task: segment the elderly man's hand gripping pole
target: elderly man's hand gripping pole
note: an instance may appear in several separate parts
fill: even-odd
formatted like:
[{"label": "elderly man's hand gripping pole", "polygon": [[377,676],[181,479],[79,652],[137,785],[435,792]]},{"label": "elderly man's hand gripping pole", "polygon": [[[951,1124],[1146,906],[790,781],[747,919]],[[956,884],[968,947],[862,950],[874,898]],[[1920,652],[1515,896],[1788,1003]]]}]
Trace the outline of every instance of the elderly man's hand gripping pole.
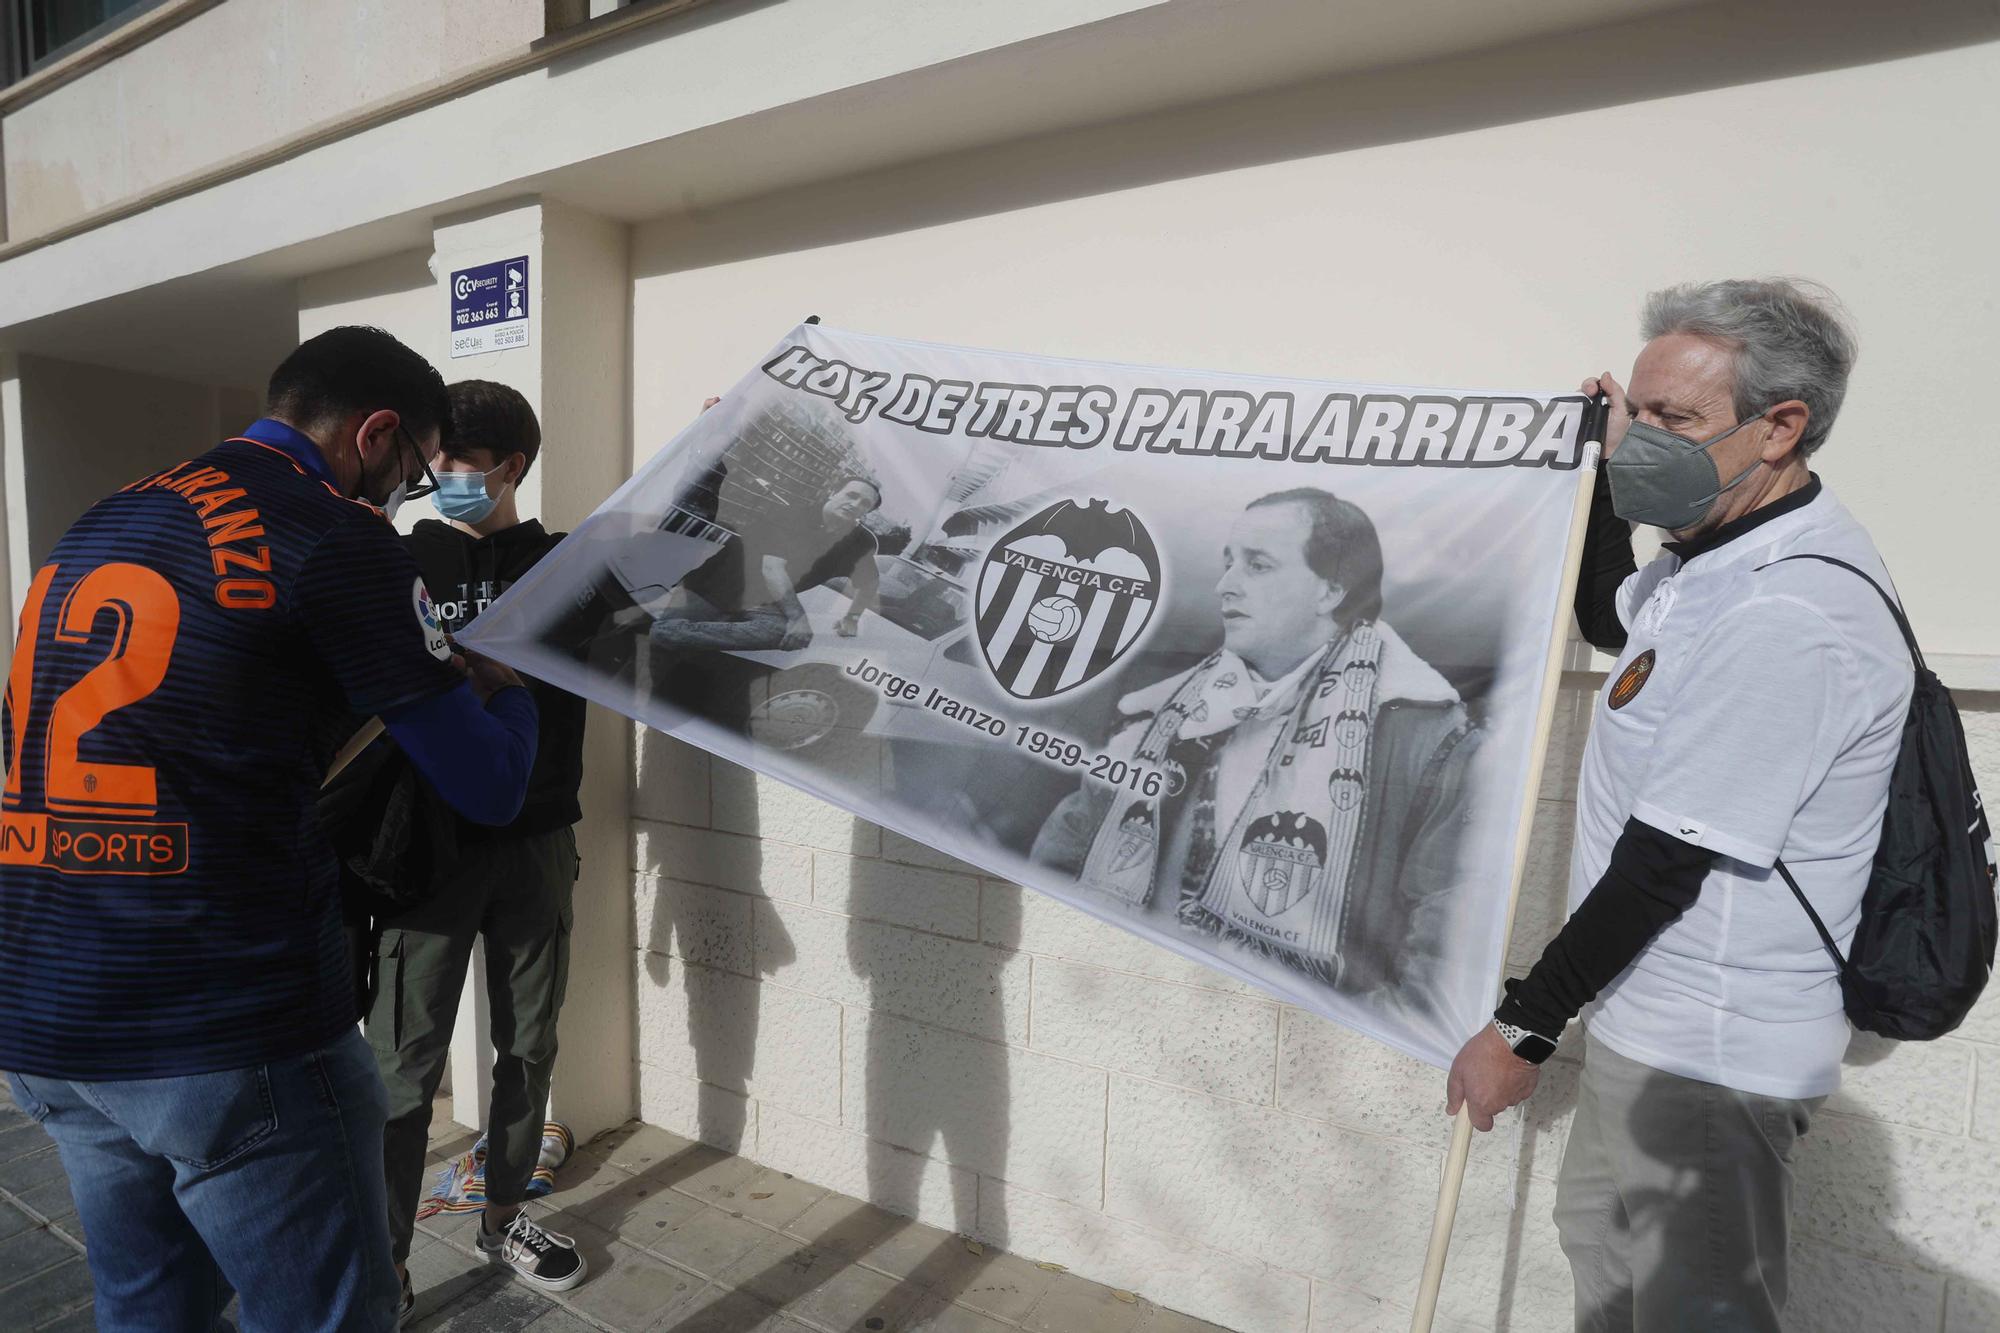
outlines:
[{"label": "elderly man's hand gripping pole", "polygon": [[1596,376],[1585,379],[1579,388],[1585,397],[1595,397],[1601,392],[1609,398],[1610,414],[1605,424],[1604,457],[1608,458],[1616,451],[1635,415],[1625,390],[1607,370]]},{"label": "elderly man's hand gripping pole", "polygon": [[1530,1098],[1538,1084],[1540,1067],[1517,1056],[1489,1022],[1465,1044],[1451,1065],[1447,1085],[1447,1115],[1456,1116],[1461,1106],[1465,1107],[1476,1130],[1490,1131],[1498,1114]]}]

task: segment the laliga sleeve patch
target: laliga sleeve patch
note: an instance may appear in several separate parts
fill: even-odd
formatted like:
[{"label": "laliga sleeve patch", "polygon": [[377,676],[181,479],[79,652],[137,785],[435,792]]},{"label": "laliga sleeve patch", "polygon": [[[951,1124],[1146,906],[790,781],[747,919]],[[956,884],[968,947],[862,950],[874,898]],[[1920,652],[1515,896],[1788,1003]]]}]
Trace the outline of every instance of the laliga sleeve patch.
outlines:
[{"label": "laliga sleeve patch", "polygon": [[1643,689],[1653,670],[1656,662],[1656,651],[1648,648],[1632,661],[1617,678],[1608,695],[1608,707],[1614,711],[1621,709],[1631,702]]},{"label": "laliga sleeve patch", "polygon": [[423,580],[420,575],[413,583],[413,603],[420,630],[423,636],[426,649],[435,657],[442,661],[448,661],[452,655],[452,648],[434,604]]}]

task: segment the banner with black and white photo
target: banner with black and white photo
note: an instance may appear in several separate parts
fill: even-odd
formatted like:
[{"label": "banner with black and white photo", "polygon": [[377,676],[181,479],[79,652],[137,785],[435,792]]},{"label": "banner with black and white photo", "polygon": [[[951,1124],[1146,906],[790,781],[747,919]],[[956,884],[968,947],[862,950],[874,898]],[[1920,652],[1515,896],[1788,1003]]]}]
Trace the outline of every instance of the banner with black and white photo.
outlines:
[{"label": "banner with black and white photo", "polygon": [[1561,587],[1588,405],[1582,398],[1300,381],[1081,362],[921,344],[800,325],[465,633],[467,645],[1005,878],[1045,893],[1442,1066],[1494,1001],[1518,832]]}]

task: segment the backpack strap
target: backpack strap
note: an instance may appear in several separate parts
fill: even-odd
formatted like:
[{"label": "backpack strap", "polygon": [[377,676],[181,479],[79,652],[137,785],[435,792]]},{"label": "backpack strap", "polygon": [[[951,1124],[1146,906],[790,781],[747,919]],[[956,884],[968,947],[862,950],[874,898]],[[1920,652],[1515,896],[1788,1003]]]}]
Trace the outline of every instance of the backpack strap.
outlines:
[{"label": "backpack strap", "polygon": [[[1902,612],[1902,608],[1881,584],[1845,560],[1810,552],[1781,556],[1765,564],[1758,564],[1759,570],[1791,560],[1815,560],[1843,568],[1873,588],[1896,621],[1896,628],[1902,631],[1902,640],[1910,645],[1910,657],[1920,668],[1924,662],[1924,652],[1916,644],[1916,632],[1910,628],[1910,621]],[[1826,947],[1826,953],[1843,974],[1848,970],[1848,962],[1840,956],[1840,947],[1834,943],[1834,937],[1806,897],[1806,891],[1800,888],[1789,867],[1781,860],[1772,862],[1772,868],[1784,879],[1784,883],[1812,921],[1812,928],[1820,934],[1820,943]]]},{"label": "backpack strap", "polygon": [[1819,915],[1804,894],[1789,869],[1780,858],[1773,863],[1776,869],[1810,919],[1826,951],[1835,963],[1837,968],[1844,977],[1847,969],[1847,963]]},{"label": "backpack strap", "polygon": [[1919,670],[1926,669],[1926,664],[1912,628],[1897,600],[1867,573],[1850,563],[1834,557],[1812,553],[1803,553],[1778,558],[1756,568],[1760,570],[1792,560],[1815,560],[1847,570],[1868,583],[1879,595],[1895,621],[1911,653],[1913,661]]},{"label": "backpack strap", "polygon": [[[1868,583],[1879,595],[1892,616],[1908,647],[1916,668],[1921,671],[1927,668],[1912,628],[1898,602],[1872,577],[1849,562],[1830,556],[1813,553],[1801,553],[1783,557],[1758,567],[1759,570],[1791,560],[1810,559],[1845,569]],[[1847,970],[1847,963],[1820,917],[1802,891],[1788,867],[1779,858],[1773,865],[1810,919],[1825,949],[1844,977]]]}]

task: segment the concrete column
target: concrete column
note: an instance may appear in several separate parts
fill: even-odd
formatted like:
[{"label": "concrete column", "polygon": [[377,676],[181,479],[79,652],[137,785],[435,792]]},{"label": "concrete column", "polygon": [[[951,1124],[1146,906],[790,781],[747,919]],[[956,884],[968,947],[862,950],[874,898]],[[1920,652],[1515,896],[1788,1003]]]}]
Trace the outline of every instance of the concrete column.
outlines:
[{"label": "concrete column", "polygon": [[4,489],[4,527],[0,527],[0,589],[6,621],[0,658],[11,655],[22,600],[37,567],[70,524],[98,499],[153,470],[204,451],[254,418],[257,395],[242,388],[191,383],[51,358],[0,352],[0,489]]},{"label": "concrete column", "polygon": [[[434,232],[435,325],[445,333],[439,364],[448,380],[487,378],[514,386],[535,406],[543,428],[542,456],[520,490],[521,511],[562,532],[586,517],[627,474],[630,273],[628,229],[624,225],[539,200],[525,200],[442,222]],[[579,845],[584,864],[576,892],[569,989],[561,1023],[561,1047],[550,1111],[585,1139],[632,1116],[636,1106],[629,848],[630,723],[593,706],[588,725]],[[451,360],[449,329],[451,275],[456,271],[519,256],[529,258],[529,345]],[[455,1115],[468,1124],[485,1119],[490,1060],[483,980],[472,978],[452,1050]]]},{"label": "concrete column", "polygon": [[71,524],[102,497],[154,470],[205,452],[220,439],[225,406],[245,400],[244,391],[144,374],[133,371],[21,353],[0,364],[0,432],[7,500],[7,565],[10,599],[17,604],[36,568]]},{"label": "concrete column", "polygon": [[6,595],[6,631],[3,637],[10,657],[20,610],[29,577],[27,569],[27,495],[22,481],[24,458],[22,410],[22,389],[18,356],[11,352],[0,352],[0,491],[4,491],[5,532],[0,537],[0,588]]}]

